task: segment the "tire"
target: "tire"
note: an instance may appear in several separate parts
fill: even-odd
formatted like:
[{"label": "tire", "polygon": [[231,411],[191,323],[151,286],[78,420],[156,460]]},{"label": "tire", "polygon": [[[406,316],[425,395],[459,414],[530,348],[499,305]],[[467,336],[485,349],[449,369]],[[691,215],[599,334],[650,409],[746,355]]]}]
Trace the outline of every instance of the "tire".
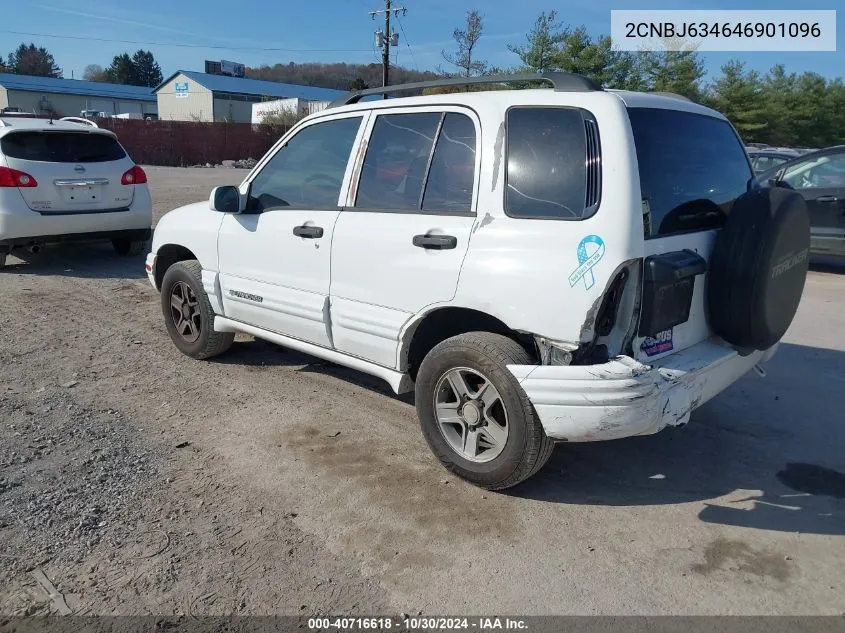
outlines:
[{"label": "tire", "polygon": [[[202,284],[201,276],[202,270],[200,263],[196,260],[185,260],[172,265],[165,273],[161,286],[161,305],[166,327],[175,346],[184,354],[196,359],[207,359],[221,354],[228,350],[234,339],[234,333],[215,332],[213,328],[214,312]],[[177,309],[172,302],[174,298],[182,303],[183,309],[187,303],[187,312],[181,311],[177,313]]]},{"label": "tire", "polygon": [[809,264],[810,236],[810,223],[806,205],[801,195],[787,188],[757,188],[738,198],[715,240],[711,256],[706,288],[709,323],[714,332],[736,347],[767,350],[783,337],[796,314],[802,295]]},{"label": "tire", "polygon": [[[471,332],[450,338],[435,346],[424,359],[417,376],[415,391],[417,411],[423,434],[431,450],[444,466],[455,475],[482,488],[500,490],[514,486],[532,476],[544,466],[552,452],[555,443],[546,436],[532,404],[514,376],[505,367],[509,364],[534,364],[533,360],[522,346],[505,336],[486,332]],[[455,386],[462,379],[470,394],[481,394],[480,398],[458,398]],[[441,418],[437,415],[435,401],[440,404]],[[471,449],[461,451],[460,442]]]},{"label": "tire", "polygon": [[112,242],[115,252],[120,256],[138,256],[145,252],[147,244],[147,240],[132,240],[124,238],[114,238]]},{"label": "tire", "polygon": [[5,248],[0,246],[0,269],[4,268],[6,264],[6,260],[9,253],[10,249]]}]

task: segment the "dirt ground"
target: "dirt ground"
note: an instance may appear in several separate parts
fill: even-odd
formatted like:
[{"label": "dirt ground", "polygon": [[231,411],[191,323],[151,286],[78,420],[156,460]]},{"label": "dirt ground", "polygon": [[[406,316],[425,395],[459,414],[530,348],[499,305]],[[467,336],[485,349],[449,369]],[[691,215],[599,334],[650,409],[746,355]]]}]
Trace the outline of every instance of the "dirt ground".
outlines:
[{"label": "dirt ground", "polygon": [[[752,373],[694,414],[689,426],[648,437],[599,444],[559,447],[541,474],[506,494],[487,493],[453,478],[434,461],[420,435],[411,398],[396,398],[376,379],[241,335],[226,357],[199,363],[179,354],[165,332],[157,295],[146,281],[142,258],[118,259],[107,245],[76,245],[12,257],[0,284],[0,614],[191,614],[836,614],[845,613],[845,436],[841,399],[845,389],[845,265],[814,264],[797,318],[763,380]],[[212,185],[238,183],[246,171],[148,168],[157,217],[173,207],[207,197]],[[35,577],[40,570],[64,598],[50,599]]]}]

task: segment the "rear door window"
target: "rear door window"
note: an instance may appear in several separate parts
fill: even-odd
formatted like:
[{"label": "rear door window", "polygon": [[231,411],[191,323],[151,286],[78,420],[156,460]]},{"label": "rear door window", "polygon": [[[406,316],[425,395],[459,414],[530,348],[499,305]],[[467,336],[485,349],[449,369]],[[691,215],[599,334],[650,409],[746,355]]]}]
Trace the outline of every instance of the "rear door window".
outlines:
[{"label": "rear door window", "polygon": [[455,112],[423,112],[404,114],[382,114],[376,119],[364,161],[355,205],[358,209],[432,214],[461,215],[472,213],[476,163],[476,130],[473,121],[466,115]]},{"label": "rear door window", "polygon": [[379,115],[375,122],[364,161],[355,206],[359,208],[400,211],[416,211],[420,209],[422,190],[432,151],[442,116],[438,111],[420,113]]},{"label": "rear door window", "polygon": [[720,227],[736,199],[747,191],[752,174],[748,159],[740,140],[728,122],[718,118],[681,111],[649,108],[630,108],[629,113],[637,154],[640,179],[645,237],[650,238]]},{"label": "rear door window", "polygon": [[67,163],[91,163],[117,161],[126,157],[126,152],[112,136],[100,133],[74,132],[55,132],[28,131],[10,133],[0,139],[0,152],[11,158],[32,161]]},{"label": "rear door window", "polygon": [[600,152],[598,132],[595,122],[589,114],[577,108],[555,107],[518,107],[510,109],[507,115],[507,184],[505,198],[505,208],[508,216],[522,218],[578,220],[592,215],[598,205],[600,181]]}]

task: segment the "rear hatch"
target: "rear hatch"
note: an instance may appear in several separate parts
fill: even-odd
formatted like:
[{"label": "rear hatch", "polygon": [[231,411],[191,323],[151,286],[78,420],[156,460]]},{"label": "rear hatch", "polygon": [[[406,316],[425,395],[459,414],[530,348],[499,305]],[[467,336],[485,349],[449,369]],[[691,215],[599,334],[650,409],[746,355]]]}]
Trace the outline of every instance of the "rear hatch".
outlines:
[{"label": "rear hatch", "polygon": [[0,152],[5,158],[7,166],[30,175],[37,182],[37,186],[18,189],[30,209],[45,214],[97,213],[127,209],[131,205],[134,194],[134,184],[122,184],[122,176],[135,165],[125,151],[111,134],[99,131],[57,129],[56,131],[24,130],[11,132],[0,138]]},{"label": "rear hatch", "polygon": [[642,304],[638,334],[633,343],[635,357],[645,362],[685,349],[712,336],[707,317],[705,299],[706,269],[716,235],[737,198],[746,192],[752,180],[752,171],[743,146],[734,129],[726,120],[700,113],[668,109],[630,107],[628,111],[637,152],[645,242],[645,257]]}]

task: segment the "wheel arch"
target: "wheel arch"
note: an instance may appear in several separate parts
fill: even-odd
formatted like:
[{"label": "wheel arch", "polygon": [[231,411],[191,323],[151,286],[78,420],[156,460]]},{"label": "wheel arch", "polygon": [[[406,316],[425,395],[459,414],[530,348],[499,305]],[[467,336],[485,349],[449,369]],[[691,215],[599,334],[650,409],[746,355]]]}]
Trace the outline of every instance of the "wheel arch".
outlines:
[{"label": "wheel arch", "polygon": [[488,332],[504,335],[516,341],[535,359],[540,358],[532,334],[513,329],[498,317],[481,310],[460,306],[447,305],[434,307],[419,315],[407,325],[401,334],[398,355],[398,366],[400,370],[407,373],[414,379],[421,363],[430,350],[442,341],[457,335],[475,331]]},{"label": "wheel arch", "polygon": [[156,253],[154,276],[157,289],[161,290],[161,285],[165,274],[171,266],[181,261],[198,259],[198,257],[188,248],[179,244],[168,243],[159,247]]}]

